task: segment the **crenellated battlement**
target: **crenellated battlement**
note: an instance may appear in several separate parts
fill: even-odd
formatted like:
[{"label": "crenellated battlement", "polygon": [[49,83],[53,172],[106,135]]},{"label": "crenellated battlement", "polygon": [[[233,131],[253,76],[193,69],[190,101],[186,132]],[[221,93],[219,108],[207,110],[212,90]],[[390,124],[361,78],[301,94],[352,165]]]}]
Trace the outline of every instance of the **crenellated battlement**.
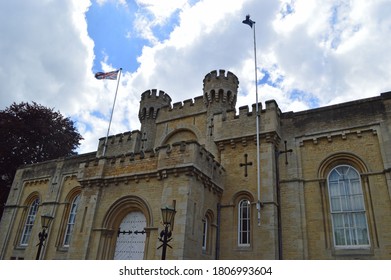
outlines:
[{"label": "crenellated battlement", "polygon": [[[255,135],[256,123],[256,118],[257,114],[256,109],[256,104],[253,104],[250,111],[249,106],[241,106],[238,113],[234,110],[227,110],[226,112],[216,113],[213,115],[215,130],[215,141],[219,141],[223,139],[236,138],[246,136]],[[278,119],[281,112],[278,106],[274,100],[264,102],[266,103],[266,108],[262,109],[262,103],[258,104],[260,115],[260,129],[261,133],[269,133],[275,131],[278,133],[280,128]],[[225,128],[229,127],[229,129]]]},{"label": "crenellated battlement", "polygon": [[141,122],[146,119],[156,119],[160,108],[167,106],[171,106],[171,98],[168,94],[163,91],[158,91],[155,89],[151,89],[153,90],[148,90],[143,93],[142,92],[139,111],[139,118],[140,122]]},{"label": "crenellated battlement", "polygon": [[218,73],[217,70],[214,70],[207,74],[204,79],[204,87],[206,83],[208,83],[216,81],[220,81],[224,80],[232,84],[234,84],[239,85],[239,81],[236,75],[229,71],[226,72],[225,70],[221,69],[220,69]]},{"label": "crenellated battlement", "polygon": [[141,94],[141,100],[145,100],[149,98],[158,98],[163,100],[166,102],[171,102],[171,98],[168,94],[161,90],[158,91],[157,89],[150,89],[152,90],[147,90]]},{"label": "crenellated battlement", "polygon": [[[107,141],[107,145],[105,155],[107,157],[116,156],[116,155],[128,153],[138,151],[138,144],[141,137],[141,133],[138,129],[133,131],[130,131],[123,133],[118,134],[109,136]],[[97,158],[102,157],[103,153],[104,144],[106,140],[106,136],[99,139],[98,149],[96,154]]]},{"label": "crenellated battlement", "polygon": [[203,96],[198,96],[200,97],[196,97],[193,99],[189,99],[185,100],[182,102],[177,102],[175,103],[171,106],[166,106],[161,108],[159,112],[158,120],[159,122],[185,117],[199,114],[207,112],[203,101]]},{"label": "crenellated battlement", "polygon": [[204,79],[203,82],[204,101],[205,105],[209,107],[213,102],[226,104],[225,107],[234,108],[236,104],[237,97],[237,93],[239,82],[238,78],[231,72],[223,70],[219,70],[219,73],[215,70],[207,74]]}]

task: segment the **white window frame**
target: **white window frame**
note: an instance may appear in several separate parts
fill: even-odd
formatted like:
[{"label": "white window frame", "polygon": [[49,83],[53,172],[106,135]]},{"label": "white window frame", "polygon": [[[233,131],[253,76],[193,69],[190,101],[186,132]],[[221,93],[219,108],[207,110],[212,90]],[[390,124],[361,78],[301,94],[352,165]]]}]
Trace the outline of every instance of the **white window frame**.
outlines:
[{"label": "white window frame", "polygon": [[28,243],[31,236],[32,230],[35,220],[38,209],[40,203],[39,198],[37,198],[30,204],[28,213],[23,230],[20,242],[21,247],[22,246],[28,246]]},{"label": "white window frame", "polygon": [[349,165],[338,165],[332,169],[328,175],[327,179],[332,230],[334,245],[336,249],[365,249],[370,247],[370,241],[364,195],[361,180],[359,173],[356,169]]},{"label": "white window frame", "polygon": [[247,199],[243,199],[239,201],[238,206],[238,246],[243,247],[249,247],[251,243],[251,204],[249,200]]}]

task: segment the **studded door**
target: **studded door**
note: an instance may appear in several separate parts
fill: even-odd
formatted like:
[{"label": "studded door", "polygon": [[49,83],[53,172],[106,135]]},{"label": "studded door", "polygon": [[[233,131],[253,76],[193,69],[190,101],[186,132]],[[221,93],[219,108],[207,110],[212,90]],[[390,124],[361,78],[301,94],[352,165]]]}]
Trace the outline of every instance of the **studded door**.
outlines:
[{"label": "studded door", "polygon": [[146,235],[144,229],[146,225],[146,219],[142,212],[131,212],[123,219],[118,232],[114,257],[115,260],[142,260],[144,257],[144,251]]}]

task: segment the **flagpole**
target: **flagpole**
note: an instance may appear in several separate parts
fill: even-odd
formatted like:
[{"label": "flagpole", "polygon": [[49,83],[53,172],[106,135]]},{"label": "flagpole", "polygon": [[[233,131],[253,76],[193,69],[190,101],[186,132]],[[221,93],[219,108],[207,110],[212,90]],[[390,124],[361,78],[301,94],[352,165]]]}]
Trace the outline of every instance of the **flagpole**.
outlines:
[{"label": "flagpole", "polygon": [[259,135],[260,115],[258,101],[258,90],[257,67],[256,45],[256,41],[255,22],[250,19],[250,15],[247,15],[245,20],[241,22],[248,25],[253,29],[254,52],[255,75],[255,79],[256,101],[256,135],[257,157],[257,206],[257,210],[258,226],[260,226],[261,216],[260,212],[262,204],[260,200],[260,142]]},{"label": "flagpole", "polygon": [[256,42],[255,21],[254,23],[254,33],[253,31],[254,37],[254,51],[255,71],[255,78],[256,98],[256,121],[257,153],[257,189],[258,199],[257,203],[258,221],[258,226],[260,226],[260,218],[261,220],[260,213],[261,204],[260,197],[260,146],[259,131],[260,115],[258,101],[258,92],[257,65],[256,46]]},{"label": "flagpole", "polygon": [[121,75],[122,68],[119,69],[119,70],[115,95],[112,108],[111,113],[109,124],[106,137],[105,139],[105,143],[104,144],[102,156],[105,156],[106,151],[107,147],[108,138],[111,126],[112,119],[116,101],[118,89]]}]

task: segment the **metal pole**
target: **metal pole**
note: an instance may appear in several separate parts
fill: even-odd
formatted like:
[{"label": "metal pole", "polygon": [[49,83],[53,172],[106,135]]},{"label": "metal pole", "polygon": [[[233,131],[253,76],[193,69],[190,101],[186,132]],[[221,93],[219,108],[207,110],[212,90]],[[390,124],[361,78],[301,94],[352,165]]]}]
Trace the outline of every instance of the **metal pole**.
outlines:
[{"label": "metal pole", "polygon": [[260,213],[261,204],[260,197],[260,142],[259,135],[260,115],[258,101],[258,92],[257,65],[256,44],[256,40],[255,21],[254,24],[253,32],[254,40],[254,51],[255,73],[255,78],[256,100],[256,138],[257,144],[256,142],[257,148],[257,196],[258,194],[257,200],[258,198],[257,204],[258,222],[258,226],[260,226],[260,222],[261,218]]},{"label": "metal pole", "polygon": [[164,234],[163,240],[162,257],[161,259],[164,260],[166,259],[166,254],[167,246],[168,240],[167,242],[168,236],[168,225],[165,225]]},{"label": "metal pole", "polygon": [[250,15],[247,15],[246,18],[241,22],[253,28],[254,43],[254,54],[255,74],[255,78],[256,100],[256,135],[257,157],[257,191],[258,195],[257,200],[258,198],[257,204],[258,222],[258,226],[260,226],[260,222],[261,218],[260,213],[261,207],[262,205],[260,199],[260,146],[259,131],[260,115],[258,103],[258,89],[257,68],[256,43],[256,39],[255,22],[250,19]]},{"label": "metal pole", "polygon": [[39,260],[40,258],[42,248],[47,235],[45,231],[45,228],[43,228],[43,231],[39,233],[39,242],[37,246],[38,246],[38,252],[37,250],[36,260]]},{"label": "metal pole", "polygon": [[122,68],[119,69],[119,70],[116,89],[115,94],[114,100],[112,108],[111,113],[109,124],[106,137],[105,139],[105,143],[104,144],[102,156],[105,156],[107,146],[108,138],[111,126],[112,119],[115,105],[117,96],[118,89],[121,75]]}]

